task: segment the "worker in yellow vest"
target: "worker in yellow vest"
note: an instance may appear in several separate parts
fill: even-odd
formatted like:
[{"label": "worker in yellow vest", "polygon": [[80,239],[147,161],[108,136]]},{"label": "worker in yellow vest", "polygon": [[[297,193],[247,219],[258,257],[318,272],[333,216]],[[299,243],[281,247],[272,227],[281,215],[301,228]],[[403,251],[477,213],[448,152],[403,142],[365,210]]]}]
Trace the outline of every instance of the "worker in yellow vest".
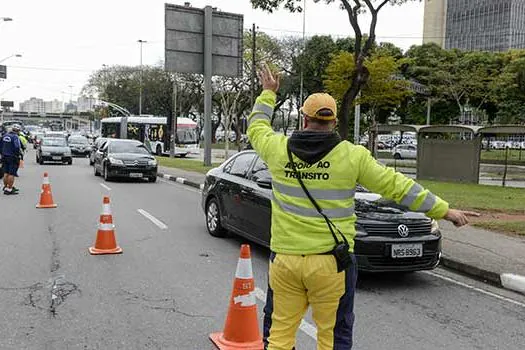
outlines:
[{"label": "worker in yellow vest", "polygon": [[355,288],[357,275],[356,260],[353,254],[355,231],[354,196],[356,185],[359,184],[414,211],[422,212],[434,219],[446,219],[458,226],[468,224],[467,216],[476,216],[480,214],[450,209],[448,203],[405,176],[377,162],[366,148],[341,139],[335,131],[337,109],[335,100],[329,94],[319,93],[308,96],[302,107],[304,118],[304,131],[295,131],[290,138],[274,132],[270,123],[279,87],[279,77],[266,66],[258,74],[264,90],[257,99],[249,119],[248,136],[253,148],[267,164],[272,175],[272,195],[271,250],[269,272],[269,283],[264,320],[264,342],[266,350],[289,350],[294,348],[297,330],[309,305],[312,309],[312,315],[317,327],[318,350],[338,349],[351,350],[354,316],[353,309]]}]

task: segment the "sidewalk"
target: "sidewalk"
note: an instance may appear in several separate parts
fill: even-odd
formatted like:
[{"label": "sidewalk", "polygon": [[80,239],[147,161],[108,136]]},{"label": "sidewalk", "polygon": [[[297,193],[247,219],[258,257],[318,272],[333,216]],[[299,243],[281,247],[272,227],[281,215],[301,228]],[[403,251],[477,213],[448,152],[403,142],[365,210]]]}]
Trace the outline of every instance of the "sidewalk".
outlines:
[{"label": "sidewalk", "polygon": [[[525,238],[512,237],[497,233],[468,226],[460,228],[456,228],[448,222],[442,220],[440,224],[442,235],[442,247],[443,255],[440,263],[446,267],[492,283],[498,286],[525,294]],[[175,168],[159,167],[159,177],[201,189],[205,179],[205,174],[181,170]]]}]

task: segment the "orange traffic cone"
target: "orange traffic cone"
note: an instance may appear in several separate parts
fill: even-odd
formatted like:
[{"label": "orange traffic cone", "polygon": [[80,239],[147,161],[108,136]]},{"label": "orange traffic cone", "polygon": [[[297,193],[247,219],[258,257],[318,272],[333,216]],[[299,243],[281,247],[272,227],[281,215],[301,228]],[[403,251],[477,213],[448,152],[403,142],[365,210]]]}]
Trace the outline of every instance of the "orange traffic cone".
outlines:
[{"label": "orange traffic cone", "polygon": [[38,203],[35,208],[56,208],[57,204],[54,203],[52,195],[50,181],[49,183],[48,172],[44,173],[39,205]]},{"label": "orange traffic cone", "polygon": [[228,312],[223,332],[214,333],[210,334],[210,339],[218,349],[223,350],[245,349],[254,350],[263,350],[263,343],[258,324],[257,309],[254,287],[254,283],[251,260],[250,245],[241,245],[240,256],[238,263]]},{"label": "orange traffic cone", "polygon": [[89,252],[93,255],[110,254],[118,254],[122,253],[122,249],[117,245],[115,236],[113,220],[111,212],[110,203],[110,198],[106,195],[103,200],[103,208],[100,217],[99,227],[97,233],[95,245],[89,248]]}]

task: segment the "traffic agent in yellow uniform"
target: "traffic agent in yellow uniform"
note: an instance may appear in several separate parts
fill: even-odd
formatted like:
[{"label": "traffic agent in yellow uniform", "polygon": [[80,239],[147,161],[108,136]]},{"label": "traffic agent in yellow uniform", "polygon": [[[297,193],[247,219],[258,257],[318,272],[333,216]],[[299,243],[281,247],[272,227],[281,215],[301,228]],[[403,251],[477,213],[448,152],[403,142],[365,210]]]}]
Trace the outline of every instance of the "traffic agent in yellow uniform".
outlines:
[{"label": "traffic agent in yellow uniform", "polygon": [[296,332],[308,307],[312,307],[312,315],[317,327],[318,349],[352,349],[353,309],[357,270],[355,258],[353,254],[355,231],[354,197],[356,185],[359,184],[414,211],[422,212],[434,219],[447,219],[460,226],[468,223],[466,216],[478,214],[450,209],[447,203],[412,180],[377,162],[365,148],[341,139],[334,131],[336,116],[336,102],[329,94],[314,94],[308,97],[301,109],[305,117],[304,131],[295,131],[290,138],[274,132],[270,124],[280,79],[266,66],[259,74],[263,87],[263,92],[258,98],[249,119],[248,136],[252,146],[267,165],[272,175],[272,195],[271,250],[269,272],[269,282],[264,321],[264,347],[269,350],[292,350],[295,345]]}]

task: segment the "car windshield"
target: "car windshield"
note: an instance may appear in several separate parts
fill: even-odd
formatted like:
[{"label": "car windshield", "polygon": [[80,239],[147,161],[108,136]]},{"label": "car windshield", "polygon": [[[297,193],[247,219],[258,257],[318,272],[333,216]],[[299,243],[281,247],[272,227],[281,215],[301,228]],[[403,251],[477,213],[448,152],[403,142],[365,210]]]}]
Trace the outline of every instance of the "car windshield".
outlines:
[{"label": "car windshield", "polygon": [[126,142],[111,142],[109,146],[109,152],[112,153],[128,153],[145,154],[149,154],[149,152],[143,144],[132,142],[134,143]]},{"label": "car windshield", "polygon": [[75,138],[70,138],[69,141],[70,144],[81,144],[86,145],[88,144],[88,140],[86,138],[82,137],[73,137]]},{"label": "car windshield", "polygon": [[64,147],[68,144],[66,144],[66,140],[62,138],[45,138],[42,140],[42,144],[43,146],[58,147]]}]

